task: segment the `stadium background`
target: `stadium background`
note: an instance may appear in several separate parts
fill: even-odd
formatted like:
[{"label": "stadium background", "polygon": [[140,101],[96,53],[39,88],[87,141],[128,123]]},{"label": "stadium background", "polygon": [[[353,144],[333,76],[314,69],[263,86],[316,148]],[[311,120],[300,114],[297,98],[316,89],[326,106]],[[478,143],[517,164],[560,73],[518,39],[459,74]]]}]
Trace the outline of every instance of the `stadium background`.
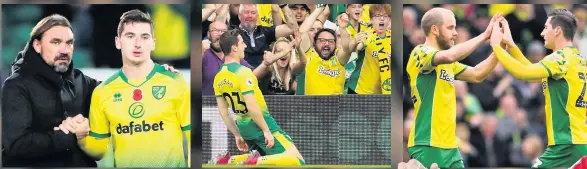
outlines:
[{"label": "stadium background", "polygon": [[[87,76],[103,81],[122,67],[121,52],[115,48],[114,41],[120,16],[125,12],[134,9],[139,9],[150,14],[154,22],[154,29],[156,41],[156,49],[151,56],[156,63],[167,64],[176,68],[184,75],[186,81],[190,82],[190,27],[190,5],[170,4],[126,5],[122,4],[114,5],[95,5],[81,4],[71,5],[65,4],[51,5],[29,4],[2,4],[2,48],[0,80],[3,82],[7,77],[10,70],[10,66],[18,52],[22,50],[29,39],[29,35],[33,27],[43,18],[52,14],[60,14],[66,17],[72,25],[75,39],[73,56],[74,68],[80,69]],[[113,167],[113,162],[112,156],[108,156],[98,163],[102,167]]]},{"label": "stadium background", "polygon": [[[271,113],[277,122],[292,139],[308,165],[362,165],[381,166],[390,165],[391,151],[391,113],[391,97],[387,95],[359,95],[321,96],[286,96],[264,95]],[[211,96],[202,96],[202,154],[201,163],[205,164],[223,150],[228,150],[234,155],[243,154],[236,149],[234,137],[227,129],[219,114],[215,98]],[[335,23],[337,15],[345,10],[345,4],[331,4],[329,20]],[[348,63],[345,67],[348,73],[354,70],[356,56],[352,56]],[[364,8],[362,18],[368,18],[368,8]],[[307,4],[312,8],[314,4]],[[206,7],[202,3],[201,8]]]},{"label": "stadium background", "polygon": [[[544,97],[540,83],[529,83],[518,80],[513,77],[499,64],[483,83],[471,84],[460,81],[455,83],[457,98],[457,136],[459,140],[459,147],[467,167],[530,167],[532,160],[540,156],[546,147],[546,135],[544,105]],[[458,35],[456,40],[457,44],[476,36],[485,29],[491,17],[497,12],[502,12],[509,23],[514,40],[531,62],[535,63],[553,51],[543,48],[543,40],[540,34],[547,19],[547,13],[556,8],[565,8],[571,10],[578,18],[578,27],[575,39],[575,44],[583,57],[587,56],[587,30],[585,26],[587,19],[587,5],[555,5],[509,4],[475,5],[463,4],[461,5],[404,5],[403,14],[403,66],[406,66],[410,52],[416,45],[425,42],[425,36],[420,26],[421,17],[429,8],[438,6],[452,10],[456,14]],[[403,79],[404,140],[403,151],[404,157],[403,161],[407,161],[408,156],[406,147],[409,130],[414,119],[413,108],[408,80],[405,73]],[[489,56],[491,49],[488,43],[477,48],[474,52],[461,62],[465,64],[474,66]]]}]

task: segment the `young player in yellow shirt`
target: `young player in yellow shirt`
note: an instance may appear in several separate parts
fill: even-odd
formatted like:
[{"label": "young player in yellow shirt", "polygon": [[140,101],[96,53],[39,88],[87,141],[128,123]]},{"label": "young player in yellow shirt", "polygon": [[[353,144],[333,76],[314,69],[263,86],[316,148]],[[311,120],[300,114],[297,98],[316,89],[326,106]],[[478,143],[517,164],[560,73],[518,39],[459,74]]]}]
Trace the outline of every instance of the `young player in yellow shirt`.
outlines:
[{"label": "young player in yellow shirt", "polygon": [[[176,168],[189,166],[190,142],[190,91],[187,83],[181,75],[168,71],[162,66],[154,63],[151,59],[150,54],[154,49],[155,40],[153,33],[153,24],[149,15],[138,10],[132,10],[122,15],[118,28],[118,35],[115,39],[116,47],[121,50],[123,63],[122,69],[109,78],[95,89],[92,98],[89,119],[89,136],[84,136],[81,132],[77,132],[79,145],[84,151],[97,160],[101,159],[107,151],[111,138],[114,151],[115,167],[171,167]],[[188,150],[183,149],[183,135],[187,138]],[[189,158],[183,157],[186,152]]]},{"label": "young player in yellow shirt", "polygon": [[[577,18],[569,11],[565,9],[555,9],[549,15],[541,34],[544,39],[544,46],[554,52],[537,63],[532,64],[523,54],[513,41],[507,20],[501,21],[505,29],[505,35],[500,32],[493,32],[491,38],[491,45],[499,61],[509,73],[518,79],[532,81],[541,81],[545,98],[546,125],[548,140],[548,146],[545,151],[534,163],[532,167],[545,168],[553,168],[558,167],[569,168],[581,158],[587,154],[587,103],[584,96],[587,88],[587,62],[585,58],[579,55],[577,48],[573,46],[573,38],[577,28]],[[508,50],[512,57],[499,44],[504,43],[509,47]]]}]

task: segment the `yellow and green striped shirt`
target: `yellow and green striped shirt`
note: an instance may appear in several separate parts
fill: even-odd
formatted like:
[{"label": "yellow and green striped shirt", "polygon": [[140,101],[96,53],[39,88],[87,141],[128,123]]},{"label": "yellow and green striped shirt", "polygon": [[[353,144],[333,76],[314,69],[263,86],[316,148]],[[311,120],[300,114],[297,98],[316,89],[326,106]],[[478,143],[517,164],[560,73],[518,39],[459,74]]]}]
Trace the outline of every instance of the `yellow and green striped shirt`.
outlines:
[{"label": "yellow and green striped shirt", "polygon": [[282,131],[270,114],[264,98],[258,86],[258,81],[252,70],[235,62],[236,63],[223,64],[214,79],[214,90],[216,97],[224,98],[235,115],[236,119],[236,123],[240,133],[245,140],[252,140],[257,138],[263,136],[263,132],[253,120],[247,108],[244,98],[245,95],[253,94],[264,118],[271,132]]},{"label": "yellow and green striped shirt", "polygon": [[434,65],[433,59],[438,50],[432,47],[424,45],[418,45],[412,51],[406,69],[410,80],[411,92],[411,96],[414,103],[415,113],[415,119],[409,134],[408,147],[412,147],[418,145],[423,145],[448,149],[457,147],[456,138],[456,96],[454,82],[455,78],[467,68],[467,66],[457,62],[449,64]]},{"label": "yellow and green striped shirt", "polygon": [[100,160],[106,152],[111,137],[114,153],[115,167],[146,167],[153,168],[168,167],[179,168],[187,167],[189,159],[184,158],[184,154],[190,150],[184,150],[183,133],[187,138],[187,142],[189,146],[191,124],[190,113],[190,89],[183,76],[166,70],[163,66],[156,64],[152,70],[145,79],[128,79],[121,70],[116,73],[96,88],[92,95],[89,118],[90,128],[90,135],[79,141],[81,148],[91,156]]},{"label": "yellow and green striped shirt", "polygon": [[349,88],[359,94],[390,94],[391,90],[391,65],[390,61],[391,57],[391,31],[387,31],[385,37],[379,37],[374,33],[369,33],[367,39],[363,40],[364,50],[358,52],[358,56],[355,70],[353,71],[349,80]]},{"label": "yellow and green striped shirt", "polygon": [[581,57],[578,51],[575,47],[569,46],[555,52],[547,56],[538,63],[543,65],[549,74],[549,77],[542,79],[542,85],[546,102],[545,103],[547,135],[548,137],[548,145],[575,144],[587,144],[587,104],[584,96],[585,96],[587,81],[587,67],[585,58]]}]

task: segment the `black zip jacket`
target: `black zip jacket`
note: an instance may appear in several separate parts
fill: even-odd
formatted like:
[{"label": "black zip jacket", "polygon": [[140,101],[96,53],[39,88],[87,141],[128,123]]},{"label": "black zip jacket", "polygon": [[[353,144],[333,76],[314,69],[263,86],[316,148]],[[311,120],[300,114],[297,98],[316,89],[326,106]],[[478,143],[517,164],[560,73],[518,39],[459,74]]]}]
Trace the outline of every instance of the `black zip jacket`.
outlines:
[{"label": "black zip jacket", "polygon": [[100,83],[96,80],[86,76],[79,70],[73,68],[73,62],[66,73],[58,73],[42,59],[40,55],[32,49],[30,40],[24,50],[19,53],[12,68],[12,74],[3,82],[2,89],[2,159],[4,167],[96,167],[96,162],[79,148],[75,134],[66,134],[61,131],[54,131],[53,128],[59,126],[66,117],[72,117],[78,114],[88,117],[92,91]]}]

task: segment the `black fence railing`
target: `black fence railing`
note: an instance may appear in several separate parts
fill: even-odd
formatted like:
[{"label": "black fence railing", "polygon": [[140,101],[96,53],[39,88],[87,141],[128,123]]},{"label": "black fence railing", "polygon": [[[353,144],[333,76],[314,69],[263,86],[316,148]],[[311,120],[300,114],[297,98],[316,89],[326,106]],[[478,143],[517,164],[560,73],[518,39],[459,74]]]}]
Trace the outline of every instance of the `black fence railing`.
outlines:
[{"label": "black fence railing", "polygon": [[[338,96],[265,96],[271,114],[286,133],[290,136],[308,164],[368,165],[391,165],[391,97],[387,95],[340,95]],[[204,96],[202,103],[203,108],[202,123],[202,162],[206,163],[220,151],[228,150],[233,154],[242,154],[237,150],[233,135],[227,129],[218,112],[215,97]]]}]

